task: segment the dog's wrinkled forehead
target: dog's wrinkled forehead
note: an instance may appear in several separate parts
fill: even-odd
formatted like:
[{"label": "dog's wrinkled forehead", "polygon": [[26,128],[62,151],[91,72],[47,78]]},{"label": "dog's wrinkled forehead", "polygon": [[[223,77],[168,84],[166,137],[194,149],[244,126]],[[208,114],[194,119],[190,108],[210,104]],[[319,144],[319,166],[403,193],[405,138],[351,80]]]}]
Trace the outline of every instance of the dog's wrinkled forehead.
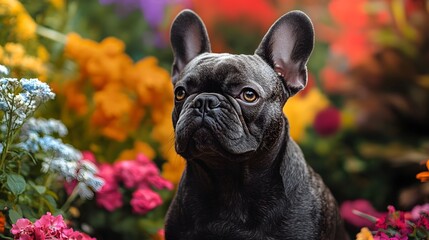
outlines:
[{"label": "dog's wrinkled forehead", "polygon": [[198,56],[188,63],[184,70],[178,78],[174,80],[174,84],[180,81],[187,81],[187,84],[194,85],[200,85],[212,89],[220,88],[226,86],[234,86],[250,84],[257,84],[263,91],[268,92],[281,83],[273,70],[266,62],[256,55],[237,55],[224,53],[220,54],[214,53],[205,53]]}]

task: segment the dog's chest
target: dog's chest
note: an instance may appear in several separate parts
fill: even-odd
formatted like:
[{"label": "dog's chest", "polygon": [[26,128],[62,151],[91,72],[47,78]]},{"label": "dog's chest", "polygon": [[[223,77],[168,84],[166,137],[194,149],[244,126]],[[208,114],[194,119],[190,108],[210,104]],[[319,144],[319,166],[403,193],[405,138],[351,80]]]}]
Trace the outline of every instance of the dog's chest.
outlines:
[{"label": "dog's chest", "polygon": [[228,192],[226,195],[220,194],[202,197],[189,195],[187,203],[192,205],[192,208],[188,208],[188,213],[184,216],[189,225],[189,229],[185,230],[186,239],[280,239],[285,239],[285,230],[284,226],[288,224],[287,212],[288,204],[280,186],[271,186],[271,188],[265,190],[254,191],[250,189],[234,192]]}]

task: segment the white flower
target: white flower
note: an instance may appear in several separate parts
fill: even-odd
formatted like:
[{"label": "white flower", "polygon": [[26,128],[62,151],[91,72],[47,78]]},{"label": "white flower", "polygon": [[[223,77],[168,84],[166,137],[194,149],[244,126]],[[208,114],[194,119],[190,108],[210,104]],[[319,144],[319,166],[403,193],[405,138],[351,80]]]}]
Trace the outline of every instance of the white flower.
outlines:
[{"label": "white flower", "polygon": [[8,75],[9,74],[9,70],[3,65],[0,65],[0,73],[4,75]]}]

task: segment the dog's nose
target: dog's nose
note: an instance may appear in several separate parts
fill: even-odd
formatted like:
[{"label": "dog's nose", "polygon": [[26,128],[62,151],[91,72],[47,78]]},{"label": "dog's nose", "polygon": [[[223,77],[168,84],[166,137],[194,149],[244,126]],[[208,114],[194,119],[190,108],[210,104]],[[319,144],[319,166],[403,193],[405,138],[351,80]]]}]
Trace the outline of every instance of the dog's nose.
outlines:
[{"label": "dog's nose", "polygon": [[220,101],[217,96],[216,96],[212,94],[200,94],[200,95],[196,97],[193,101],[193,107],[200,110],[200,112],[207,112],[219,107],[220,105]]}]

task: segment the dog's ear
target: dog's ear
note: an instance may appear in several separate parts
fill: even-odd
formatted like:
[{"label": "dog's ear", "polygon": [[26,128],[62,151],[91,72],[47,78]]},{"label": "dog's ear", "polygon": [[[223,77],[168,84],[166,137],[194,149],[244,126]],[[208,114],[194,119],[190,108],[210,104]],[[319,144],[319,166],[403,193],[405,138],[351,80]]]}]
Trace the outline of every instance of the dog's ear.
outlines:
[{"label": "dog's ear", "polygon": [[307,15],[300,11],[293,11],[284,15],[275,22],[266,34],[260,44],[255,53],[261,57],[271,66],[284,82],[286,88],[289,93],[289,97],[295,94],[306,86],[307,82],[307,69],[306,64],[314,46],[314,30],[311,21]]},{"label": "dog's ear", "polygon": [[207,32],[204,24],[200,18],[197,14],[190,10],[184,10],[178,14],[173,23],[171,28],[171,32],[170,39],[173,50],[174,56],[174,60],[173,64],[172,71],[173,78],[178,75],[189,62],[194,58],[200,54],[207,52],[211,52],[210,44]]}]

